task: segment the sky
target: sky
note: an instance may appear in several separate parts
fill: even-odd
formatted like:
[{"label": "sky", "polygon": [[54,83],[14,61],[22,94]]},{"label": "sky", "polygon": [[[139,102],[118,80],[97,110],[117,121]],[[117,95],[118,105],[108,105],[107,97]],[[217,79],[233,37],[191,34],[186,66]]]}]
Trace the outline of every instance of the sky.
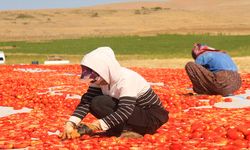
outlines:
[{"label": "sky", "polygon": [[14,10],[33,9],[39,9],[58,8],[74,8],[87,6],[91,6],[101,4],[105,4],[119,2],[138,1],[150,1],[148,0],[0,0],[0,10]]}]

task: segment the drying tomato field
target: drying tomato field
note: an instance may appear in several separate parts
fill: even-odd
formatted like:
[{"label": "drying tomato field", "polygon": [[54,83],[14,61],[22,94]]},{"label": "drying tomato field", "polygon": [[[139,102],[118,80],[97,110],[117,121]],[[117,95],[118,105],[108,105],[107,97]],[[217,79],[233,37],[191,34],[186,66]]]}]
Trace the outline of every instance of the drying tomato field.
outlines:
[{"label": "drying tomato field", "polygon": [[[85,135],[78,139],[61,141],[56,134],[47,134],[62,130],[65,123],[79,102],[79,97],[87,90],[87,85],[79,81],[80,65],[64,65],[56,66],[34,65],[0,65],[0,71],[1,75],[0,80],[0,106],[7,106],[19,110],[25,107],[33,109],[29,112],[14,114],[0,118],[0,149],[27,148],[32,150],[43,149],[67,150],[90,149],[119,149],[146,150],[150,149],[159,150],[168,149],[172,150],[217,149],[227,150],[236,149],[250,149],[250,108],[236,108],[232,109],[226,108],[218,108],[214,107],[214,103],[225,101],[230,103],[231,98],[224,98],[220,96],[196,95],[190,94],[191,83],[186,74],[184,69],[160,69],[138,68],[131,68],[145,77],[152,85],[152,87],[160,97],[165,107],[170,113],[170,120],[165,124],[153,135],[146,135],[140,139],[130,139],[111,137],[90,137]],[[246,73],[242,73],[243,84],[241,89],[234,94],[244,93],[250,87],[250,74]],[[83,121],[86,122],[91,122],[95,119],[92,115],[88,115]]]}]

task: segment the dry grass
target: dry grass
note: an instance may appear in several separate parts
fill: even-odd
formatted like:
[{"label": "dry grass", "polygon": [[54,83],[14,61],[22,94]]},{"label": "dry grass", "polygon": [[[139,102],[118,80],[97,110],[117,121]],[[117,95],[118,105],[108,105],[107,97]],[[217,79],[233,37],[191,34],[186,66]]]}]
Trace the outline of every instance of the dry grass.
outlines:
[{"label": "dry grass", "polygon": [[[172,59],[154,59],[132,60],[120,60],[119,62],[123,65],[127,67],[140,67],[157,68],[184,68],[186,63],[189,61],[194,61],[191,59],[184,59],[174,58]],[[250,57],[237,57],[233,58],[238,67],[240,72],[250,72]]]},{"label": "dry grass", "polygon": [[[0,11],[0,41],[15,41],[19,40],[40,41],[54,39],[60,39],[77,38],[87,36],[102,36],[125,35],[151,35],[167,33],[169,34],[176,33],[182,34],[193,33],[225,34],[246,35],[250,34],[250,0],[171,0],[166,2],[123,3],[119,4],[105,5],[95,7],[72,9],[28,10],[30,11]],[[128,67],[136,66],[141,67],[152,67],[183,68],[189,59],[152,59],[131,59],[119,59],[121,64]],[[10,55],[9,58],[14,57],[18,59],[9,59],[18,61],[8,62],[8,64],[23,63],[29,63],[34,60],[38,60],[42,62],[46,59],[46,55],[24,57],[21,55]],[[239,67],[242,72],[246,71],[250,72],[250,57],[234,58]],[[81,56],[66,56],[73,63],[79,63]],[[1,47],[4,49],[9,49],[12,47]]]},{"label": "dry grass", "polygon": [[85,36],[102,36],[125,35],[151,35],[167,33],[178,33],[182,34],[193,33],[205,33],[216,34],[220,33],[227,34],[250,34],[250,1],[248,0],[191,0],[172,0],[168,2],[160,2],[128,3],[105,5],[96,7],[72,9],[31,10],[29,11],[0,11],[0,41],[21,40],[41,40],[69,38],[77,38]]}]

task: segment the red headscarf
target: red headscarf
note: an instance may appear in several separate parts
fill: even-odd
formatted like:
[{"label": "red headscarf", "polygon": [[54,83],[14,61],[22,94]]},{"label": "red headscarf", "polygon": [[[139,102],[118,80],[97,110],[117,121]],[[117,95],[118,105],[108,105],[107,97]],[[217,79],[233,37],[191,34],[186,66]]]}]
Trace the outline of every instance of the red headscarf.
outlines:
[{"label": "red headscarf", "polygon": [[193,48],[192,51],[192,57],[195,59],[201,54],[208,51],[215,52],[221,52],[226,53],[224,51],[215,49],[215,48],[210,47],[206,45],[203,45],[199,43],[195,43]]}]

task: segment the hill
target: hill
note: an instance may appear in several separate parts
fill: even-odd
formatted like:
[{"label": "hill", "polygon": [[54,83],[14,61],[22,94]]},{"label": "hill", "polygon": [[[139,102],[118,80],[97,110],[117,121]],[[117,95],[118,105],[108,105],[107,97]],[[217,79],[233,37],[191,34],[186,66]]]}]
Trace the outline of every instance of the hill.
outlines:
[{"label": "hill", "polygon": [[246,35],[250,34],[250,0],[195,0],[170,0],[163,2],[148,2],[120,3],[91,7],[87,7],[71,9],[61,9],[10,11],[0,11],[0,41],[34,40],[62,39],[69,38],[78,38],[86,36],[103,36],[126,35],[140,35],[171,34],[175,33],[180,34],[200,34],[204,33],[215,34]]}]

